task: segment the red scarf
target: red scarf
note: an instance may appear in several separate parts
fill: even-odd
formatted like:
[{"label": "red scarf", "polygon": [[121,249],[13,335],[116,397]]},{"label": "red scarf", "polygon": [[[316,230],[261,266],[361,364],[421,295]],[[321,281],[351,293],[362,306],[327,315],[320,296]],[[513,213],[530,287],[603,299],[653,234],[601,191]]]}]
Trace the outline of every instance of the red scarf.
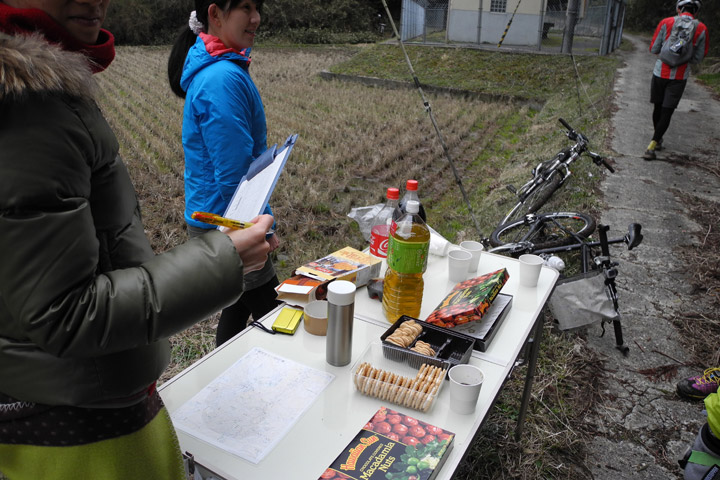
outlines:
[{"label": "red scarf", "polygon": [[115,55],[114,42],[114,37],[109,31],[102,29],[96,44],[91,45],[80,42],[46,13],[39,9],[23,9],[11,7],[0,2],[0,30],[10,35],[40,33],[51,43],[62,45],[63,49],[70,51],[83,53],[90,60],[92,69],[94,73],[100,72],[107,68],[113,60]]}]

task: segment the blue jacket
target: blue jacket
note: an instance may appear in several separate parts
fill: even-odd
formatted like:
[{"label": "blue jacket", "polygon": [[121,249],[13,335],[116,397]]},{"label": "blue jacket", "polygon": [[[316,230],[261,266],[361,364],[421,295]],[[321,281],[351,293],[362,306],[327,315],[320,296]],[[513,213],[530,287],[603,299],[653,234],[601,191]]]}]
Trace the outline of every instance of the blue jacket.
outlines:
[{"label": "blue jacket", "polygon": [[[181,86],[187,93],[184,108],[182,139],[185,156],[185,219],[188,224],[200,228],[211,229],[216,227],[190,219],[193,211],[204,211],[222,215],[227,207],[238,184],[247,172],[251,162],[267,149],[267,133],[264,109],[259,93],[247,70],[249,58],[220,44],[215,37],[201,35],[190,49],[185,62],[181,79]],[[271,214],[270,208],[266,207],[265,213]]]}]

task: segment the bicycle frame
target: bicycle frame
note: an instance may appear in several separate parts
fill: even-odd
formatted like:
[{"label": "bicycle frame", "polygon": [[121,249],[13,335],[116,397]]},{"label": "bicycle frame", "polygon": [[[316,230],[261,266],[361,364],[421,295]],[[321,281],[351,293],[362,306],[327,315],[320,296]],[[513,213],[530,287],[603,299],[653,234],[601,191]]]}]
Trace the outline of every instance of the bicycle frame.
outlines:
[{"label": "bicycle frame", "polygon": [[[567,128],[565,134],[569,139],[575,142],[575,144],[558,152],[552,160],[540,162],[531,172],[532,178],[518,189],[509,184],[505,187],[518,197],[518,202],[502,220],[501,224],[510,221],[523,206],[530,195],[551,179],[557,171],[561,177],[556,187],[551,187],[553,191],[561,187],[571,175],[570,165],[583,155],[589,156],[596,165],[602,165],[614,174],[614,169],[608,164],[602,156],[589,150],[589,140],[581,133],[576,131],[560,117],[559,121]],[[536,205],[533,210],[525,213],[534,213],[540,205]]]},{"label": "bicycle frame", "polygon": [[[607,237],[608,226],[604,225],[600,225],[598,229],[599,233],[602,257],[594,259],[603,270],[603,274],[605,277],[605,285],[614,308],[618,313],[618,317],[612,320],[616,342],[616,348],[620,350],[626,356],[630,348],[624,345],[622,327],[619,317],[619,311],[617,292],[615,281],[617,274],[616,266],[619,264],[610,261],[609,244]],[[605,322],[601,322],[602,331],[601,338],[605,333]]]}]

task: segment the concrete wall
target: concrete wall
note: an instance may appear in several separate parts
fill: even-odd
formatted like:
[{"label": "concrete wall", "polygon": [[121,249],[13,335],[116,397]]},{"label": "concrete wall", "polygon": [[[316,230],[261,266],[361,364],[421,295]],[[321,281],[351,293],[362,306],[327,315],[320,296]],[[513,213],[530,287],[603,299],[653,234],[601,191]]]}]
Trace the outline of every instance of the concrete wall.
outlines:
[{"label": "concrete wall", "polygon": [[[453,9],[449,12],[448,27],[448,40],[454,42],[465,42],[478,43],[478,11]],[[534,15],[528,14],[516,14],[502,45],[537,45],[540,25],[539,6],[538,10]],[[505,13],[494,13],[483,11],[480,32],[480,43],[498,44],[512,15],[512,11]],[[490,0],[485,0],[488,4]]]},{"label": "concrete wall", "polygon": [[[517,14],[537,15],[540,10],[542,0],[507,0],[507,5],[506,7],[507,13],[513,14],[512,13],[520,1],[520,3],[518,7]],[[478,11],[481,0],[450,0],[450,10],[460,10],[477,12]],[[483,0],[483,12],[490,12],[490,0]]]}]

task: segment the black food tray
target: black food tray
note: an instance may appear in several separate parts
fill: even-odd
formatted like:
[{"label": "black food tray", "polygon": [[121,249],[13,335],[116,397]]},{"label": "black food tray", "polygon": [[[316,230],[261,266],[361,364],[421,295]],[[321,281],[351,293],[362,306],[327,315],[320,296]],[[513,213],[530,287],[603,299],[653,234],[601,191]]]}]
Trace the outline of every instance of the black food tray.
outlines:
[{"label": "black food tray", "polygon": [[[462,333],[438,326],[407,316],[403,314],[381,337],[384,357],[391,360],[408,363],[412,367],[419,369],[423,363],[439,367],[444,369],[448,369],[455,365],[468,363],[475,343],[475,338]],[[391,335],[403,322],[413,320],[422,326],[422,330],[407,349],[386,341],[387,337]],[[429,356],[410,350],[418,340],[427,342],[435,352],[435,356]]]},{"label": "black food tray", "polygon": [[491,341],[499,329],[504,319],[507,315],[511,308],[513,296],[505,294],[498,294],[486,312],[479,321],[465,323],[456,326],[451,330],[473,337],[475,341],[474,349],[483,352],[487,350]]}]

